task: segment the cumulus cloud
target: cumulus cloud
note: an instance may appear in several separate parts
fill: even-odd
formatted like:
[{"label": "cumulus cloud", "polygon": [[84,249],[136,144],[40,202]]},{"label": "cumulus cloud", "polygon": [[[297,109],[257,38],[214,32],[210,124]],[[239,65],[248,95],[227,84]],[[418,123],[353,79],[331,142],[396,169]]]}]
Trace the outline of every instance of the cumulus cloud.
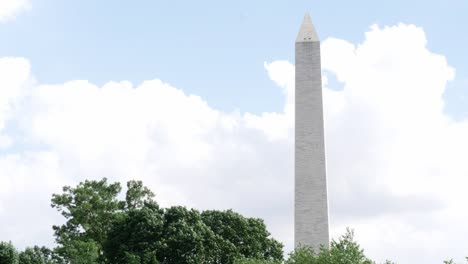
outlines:
[{"label": "cumulus cloud", "polygon": [[[135,85],[128,82],[110,82],[100,87],[86,81],[71,81],[63,84],[45,85],[35,83],[25,59],[0,59],[0,86],[4,96],[0,96],[0,224],[0,238],[21,246],[52,243],[51,225],[62,220],[49,206],[50,195],[66,184],[75,184],[81,180],[105,177],[121,182],[131,179],[141,179],[156,192],[158,201],[164,205],[181,204],[198,208],[234,209],[246,215],[264,218],[274,236],[286,244],[287,251],[293,246],[293,183],[294,65],[286,61],[274,61],[264,65],[268,76],[284,91],[285,101],[283,111],[258,114],[218,111],[198,96],[188,94],[158,79]],[[468,230],[465,226],[468,217],[463,203],[468,197],[464,189],[468,168],[464,160],[468,153],[468,121],[453,121],[443,113],[445,84],[454,78],[454,71],[443,57],[427,50],[425,32],[416,26],[400,24],[392,27],[371,26],[363,43],[357,44],[331,38],[322,43],[322,66],[328,76],[334,75],[343,85],[343,89],[332,88],[324,75],[324,94],[327,161],[332,235],[340,235],[346,226],[354,227],[360,240],[371,256],[381,260],[387,257],[402,263],[440,263],[445,257],[460,257],[467,253],[463,243]]]},{"label": "cumulus cloud", "polygon": [[[251,216],[266,218],[268,214],[278,214],[278,208],[292,208],[292,187],[281,188],[284,182],[291,182],[292,146],[291,137],[287,134],[292,128],[281,113],[265,113],[263,118],[252,114],[224,113],[212,108],[198,96],[186,94],[181,90],[159,80],[151,80],[135,86],[128,82],[110,82],[100,88],[86,81],[73,81],[56,85],[43,85],[23,86],[21,99],[8,111],[15,114],[15,118],[9,121],[6,135],[15,136],[15,142],[5,149],[5,154],[0,155],[0,170],[9,171],[2,178],[4,188],[1,199],[2,224],[10,224],[22,216],[17,205],[11,200],[20,199],[24,205],[34,204],[36,216],[50,215],[42,226],[49,228],[52,222],[57,221],[47,199],[65,183],[73,184],[85,179],[97,179],[105,176],[114,181],[125,181],[131,179],[141,179],[158,194],[158,201],[165,205],[180,204],[201,208],[235,209]],[[0,236],[12,240],[21,247],[45,241],[50,244],[52,240],[51,232],[32,234],[25,239],[14,238],[15,229],[1,230]],[[47,173],[46,166],[51,166],[50,175],[61,175],[59,180],[47,181],[50,186],[43,186],[40,181]],[[281,216],[270,224],[282,227],[279,223],[291,221],[287,216]],[[18,62],[19,59],[2,62],[5,69]],[[37,200],[31,189],[39,190],[45,199]],[[24,180],[15,184],[16,175],[23,175]],[[244,206],[247,200],[258,201],[250,206]],[[33,180],[27,182],[28,173]],[[14,77],[19,84],[21,78]],[[281,132],[270,132],[271,128]],[[10,103],[16,100],[11,96]]]},{"label": "cumulus cloud", "polygon": [[322,46],[323,68],[333,74],[345,86],[340,91],[325,89],[327,154],[332,221],[335,232],[342,232],[345,226],[356,226],[359,237],[370,253],[379,256],[387,255],[400,263],[439,263],[448,256],[460,257],[467,253],[458,245],[463,245],[468,231],[465,226],[453,226],[454,219],[468,219],[461,201],[468,198],[460,186],[466,185],[467,165],[460,157],[467,155],[467,138],[466,121],[456,122],[444,114],[442,96],[446,88],[446,83],[454,78],[454,69],[450,67],[444,57],[430,52],[426,47],[426,38],[422,29],[415,26],[402,24],[383,28],[372,26],[363,43],[356,45],[339,39],[327,39]]},{"label": "cumulus cloud", "polygon": [[29,0],[0,0],[0,22],[4,22],[10,20],[14,18],[21,12],[30,8],[31,6],[31,1]]}]

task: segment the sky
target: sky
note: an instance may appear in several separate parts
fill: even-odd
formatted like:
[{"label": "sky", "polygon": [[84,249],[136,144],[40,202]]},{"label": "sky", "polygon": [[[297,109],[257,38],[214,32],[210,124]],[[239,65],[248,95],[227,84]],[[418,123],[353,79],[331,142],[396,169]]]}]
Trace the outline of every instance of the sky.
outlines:
[{"label": "sky", "polygon": [[10,240],[20,248],[37,244],[53,246],[52,225],[63,221],[59,213],[50,208],[50,197],[65,185],[73,185],[85,179],[108,178],[113,181],[141,180],[157,194],[157,199],[163,206],[180,205],[202,209],[233,209],[247,216],[264,218],[273,236],[284,243],[288,252],[293,246],[294,41],[305,12],[310,12],[321,40],[324,110],[331,235],[336,238],[351,226],[368,256],[380,261],[390,259],[399,263],[440,263],[449,257],[460,261],[467,255],[468,213],[466,206],[468,139],[468,50],[468,37],[462,26],[468,24],[468,2],[464,1],[267,1],[119,1],[106,1],[0,0],[0,240]]}]

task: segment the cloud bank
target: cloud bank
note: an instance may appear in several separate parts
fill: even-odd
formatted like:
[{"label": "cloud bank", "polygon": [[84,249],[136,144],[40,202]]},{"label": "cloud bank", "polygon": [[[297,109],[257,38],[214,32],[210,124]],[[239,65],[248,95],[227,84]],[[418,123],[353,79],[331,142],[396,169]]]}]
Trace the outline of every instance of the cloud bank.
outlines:
[{"label": "cloud bank", "polygon": [[31,6],[31,1],[29,0],[0,0],[0,23],[3,22],[13,19],[21,12],[30,8]]},{"label": "cloud bank", "polygon": [[[285,243],[288,251],[293,245],[293,189],[294,65],[286,61],[273,61],[264,64],[268,76],[284,91],[285,99],[283,111],[258,114],[219,111],[197,96],[188,94],[160,80],[150,80],[136,86],[128,82],[110,82],[101,87],[81,80],[52,85],[39,84],[34,80],[28,60],[19,58],[1,58],[0,67],[0,227],[0,240],[12,240],[16,245],[53,244],[51,225],[60,221],[60,216],[49,207],[51,194],[66,184],[75,184],[84,179],[98,179],[105,176],[114,181],[140,179],[156,192],[158,201],[165,206],[180,204],[201,209],[234,209],[248,216],[264,218],[274,237]],[[327,165],[329,182],[330,215],[332,235],[336,237],[348,226],[356,229],[357,237],[369,255],[379,260],[389,258],[400,263],[439,263],[449,257],[462,258],[466,253],[466,242],[468,213],[465,208],[468,167],[465,160],[468,155],[468,120],[456,121],[444,114],[443,94],[447,84],[456,74],[442,55],[435,54],[427,49],[424,31],[413,25],[400,24],[390,27],[371,26],[362,43],[356,45],[344,40],[329,38],[322,43],[322,64],[324,71],[324,93]],[[326,81],[335,77],[341,87],[334,87]]]}]

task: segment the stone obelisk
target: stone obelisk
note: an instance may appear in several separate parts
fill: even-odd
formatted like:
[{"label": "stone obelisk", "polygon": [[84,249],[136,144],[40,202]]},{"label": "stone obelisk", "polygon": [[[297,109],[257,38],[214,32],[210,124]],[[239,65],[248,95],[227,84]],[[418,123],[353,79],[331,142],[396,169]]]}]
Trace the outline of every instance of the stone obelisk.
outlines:
[{"label": "stone obelisk", "polygon": [[312,246],[316,252],[321,244],[328,247],[329,241],[328,207],[324,136],[323,108],[322,95],[320,49],[320,41],[311,20],[310,15],[306,14],[295,43],[295,246]]}]

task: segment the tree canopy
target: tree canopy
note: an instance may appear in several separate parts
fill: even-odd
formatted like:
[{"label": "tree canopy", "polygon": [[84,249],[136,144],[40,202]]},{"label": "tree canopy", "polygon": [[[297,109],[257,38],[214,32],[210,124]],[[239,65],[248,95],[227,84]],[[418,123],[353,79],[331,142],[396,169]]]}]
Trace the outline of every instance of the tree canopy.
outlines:
[{"label": "tree canopy", "polygon": [[12,244],[11,242],[0,242],[0,263],[17,264],[19,259],[18,254],[15,248]]},{"label": "tree canopy", "polygon": [[122,188],[120,183],[109,183],[105,178],[99,181],[85,181],[74,187],[64,186],[62,194],[53,194],[52,207],[56,208],[67,220],[65,224],[53,227],[58,246],[55,251],[65,260],[75,263],[210,263],[232,263],[236,258],[245,257],[269,260],[283,260],[282,244],[270,237],[263,220],[254,218],[246,218],[232,211],[208,211],[202,212],[180,206],[161,208],[154,198],[156,196],[140,181],[128,181],[124,200],[119,199]]}]

